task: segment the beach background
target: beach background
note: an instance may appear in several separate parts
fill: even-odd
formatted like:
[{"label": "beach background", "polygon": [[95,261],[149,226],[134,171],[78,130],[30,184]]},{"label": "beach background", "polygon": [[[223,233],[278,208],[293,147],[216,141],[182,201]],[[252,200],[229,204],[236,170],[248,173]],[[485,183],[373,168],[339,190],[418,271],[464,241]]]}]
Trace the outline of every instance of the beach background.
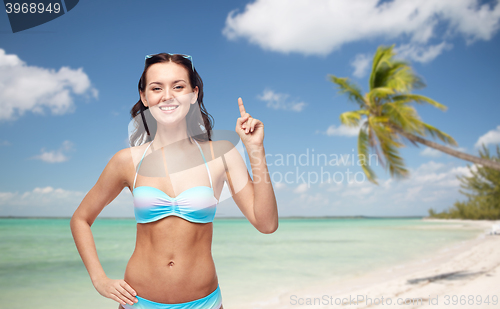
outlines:
[{"label": "beach background", "polygon": [[[499,296],[497,287],[500,263],[500,236],[487,235],[491,222],[425,220],[417,218],[291,218],[280,220],[280,230],[270,235],[260,234],[244,219],[219,219],[214,222],[213,254],[217,270],[225,308],[299,308],[301,298],[305,307],[330,308],[339,306],[333,302],[327,305],[307,305],[307,299],[330,297],[343,299],[360,295],[376,298],[392,298],[395,306],[397,299],[416,301],[417,305],[403,308],[424,308],[430,298],[439,296],[444,309],[444,295],[471,295],[494,298]],[[1,250],[0,263],[0,297],[5,308],[88,308],[89,304],[94,308],[112,308],[115,302],[101,297],[95,290],[79,257],[69,231],[69,219],[31,218],[0,219]],[[135,221],[131,219],[98,219],[92,228],[101,263],[110,278],[122,278],[126,265],[135,245]],[[366,308],[362,304],[350,303],[349,308]],[[497,308],[492,303],[488,305],[483,303],[477,308]],[[419,305],[417,299],[422,299],[424,307]],[[474,290],[463,289],[472,285]]]},{"label": "beach background", "polygon": [[[247,112],[264,123],[266,159],[278,204],[280,226],[274,234],[262,235],[245,219],[225,187],[216,213],[212,251],[226,308],[339,308],[335,300],[357,295],[392,298],[391,308],[499,308],[493,297],[499,285],[500,237],[487,234],[495,220],[427,220],[430,208],[442,213],[458,202],[466,202],[458,177],[471,177],[478,165],[446,154],[431,147],[407,143],[397,150],[409,177],[397,178],[376,159],[369,165],[377,176],[378,186],[368,180],[357,158],[361,126],[347,126],[339,120],[341,114],[361,108],[333,84],[330,75],[349,79],[364,94],[368,93],[374,55],[380,46],[394,46],[393,52],[419,75],[427,86],[413,91],[448,107],[442,111],[429,104],[410,104],[420,119],[452,137],[458,144],[450,148],[477,157],[482,146],[494,153],[500,144],[499,97],[500,3],[496,0],[330,0],[301,1],[275,0],[176,1],[138,0],[127,1],[80,1],[69,12],[63,0],[65,14],[31,29],[13,33],[7,13],[0,12],[0,248],[0,308],[117,308],[116,303],[97,294],[72,240],[69,219],[115,153],[128,147],[130,110],[139,98],[137,87],[146,55],[163,52],[189,54],[204,83],[204,106],[213,117],[215,134],[232,134],[239,114],[237,99],[242,97]],[[135,226],[132,195],[127,187],[101,213],[92,227],[101,263],[110,278],[121,278],[135,245]],[[397,298],[422,298],[424,303],[398,305]],[[364,300],[344,306],[351,308],[379,307]],[[445,303],[446,295],[458,297],[458,304]],[[307,301],[324,301],[323,296],[335,302],[307,305]],[[428,133],[425,139],[444,144]]]}]

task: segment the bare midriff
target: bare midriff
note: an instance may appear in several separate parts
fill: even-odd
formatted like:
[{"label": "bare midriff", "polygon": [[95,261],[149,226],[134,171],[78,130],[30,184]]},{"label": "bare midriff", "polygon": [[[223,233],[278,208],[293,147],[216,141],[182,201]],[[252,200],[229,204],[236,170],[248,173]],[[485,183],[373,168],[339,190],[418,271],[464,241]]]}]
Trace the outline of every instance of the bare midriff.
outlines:
[{"label": "bare midriff", "polygon": [[124,280],[136,291],[138,296],[155,302],[171,304],[187,302],[202,298],[210,294],[217,288],[218,282],[215,266],[211,252],[213,223],[193,223],[175,216],[169,216],[158,221],[147,223],[137,223],[136,247],[128,263],[125,271]]}]

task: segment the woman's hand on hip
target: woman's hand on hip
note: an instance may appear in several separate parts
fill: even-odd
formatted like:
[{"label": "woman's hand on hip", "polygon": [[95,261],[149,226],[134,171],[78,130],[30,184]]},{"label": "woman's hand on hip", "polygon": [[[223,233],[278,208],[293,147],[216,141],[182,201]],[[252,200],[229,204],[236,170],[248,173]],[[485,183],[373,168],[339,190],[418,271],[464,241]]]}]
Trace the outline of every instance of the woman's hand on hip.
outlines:
[{"label": "woman's hand on hip", "polygon": [[93,282],[94,286],[99,293],[103,296],[109,298],[118,302],[123,305],[127,304],[132,305],[138,301],[135,297],[137,294],[133,288],[129,285],[122,279],[111,279],[107,277],[100,279]]},{"label": "woman's hand on hip", "polygon": [[238,118],[235,130],[237,132],[245,146],[262,146],[264,137],[264,127],[263,123],[259,120],[252,117],[246,112],[241,98],[239,98],[238,103],[241,117]]}]

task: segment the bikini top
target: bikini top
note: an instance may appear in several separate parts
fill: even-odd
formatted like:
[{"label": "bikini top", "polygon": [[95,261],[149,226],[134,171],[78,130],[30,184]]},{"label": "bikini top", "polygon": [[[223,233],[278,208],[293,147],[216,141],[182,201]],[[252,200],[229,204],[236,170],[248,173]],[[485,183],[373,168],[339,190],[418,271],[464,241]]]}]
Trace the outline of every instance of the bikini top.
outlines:
[{"label": "bikini top", "polygon": [[[135,187],[138,172],[146,153],[152,143],[152,141],[148,146],[142,157],[137,169],[134,181],[133,189],[134,211],[137,223],[147,223],[156,221],[169,216],[176,216],[191,222],[200,223],[206,223],[213,222],[216,210],[216,206],[219,202],[215,197],[209,168],[199,144],[193,139],[196,143],[200,151],[206,166],[210,182],[210,187],[206,186],[198,186],[190,188],[182,192],[176,197],[171,197],[161,190],[157,188],[149,186],[143,186]],[[211,140],[210,145],[213,159],[213,150]]]}]

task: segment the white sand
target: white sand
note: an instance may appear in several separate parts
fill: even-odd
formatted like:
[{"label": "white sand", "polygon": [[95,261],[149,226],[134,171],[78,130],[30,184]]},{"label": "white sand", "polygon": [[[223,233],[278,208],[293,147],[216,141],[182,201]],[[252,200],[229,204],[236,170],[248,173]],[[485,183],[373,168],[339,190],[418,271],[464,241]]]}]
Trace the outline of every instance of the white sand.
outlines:
[{"label": "white sand", "polygon": [[[449,308],[500,308],[500,235],[489,235],[492,225],[499,222],[492,221],[444,220],[448,222],[455,222],[453,228],[459,227],[466,229],[483,229],[483,233],[473,240],[465,241],[433,253],[424,259],[374,272],[340,283],[318,286],[298,291],[288,291],[272,299],[261,300],[238,308],[243,309],[320,308],[424,308],[428,309]],[[484,303],[488,295],[489,304]],[[342,299],[347,305],[341,306]],[[367,302],[367,297],[373,300]],[[442,228],[450,228],[449,225]]]}]

